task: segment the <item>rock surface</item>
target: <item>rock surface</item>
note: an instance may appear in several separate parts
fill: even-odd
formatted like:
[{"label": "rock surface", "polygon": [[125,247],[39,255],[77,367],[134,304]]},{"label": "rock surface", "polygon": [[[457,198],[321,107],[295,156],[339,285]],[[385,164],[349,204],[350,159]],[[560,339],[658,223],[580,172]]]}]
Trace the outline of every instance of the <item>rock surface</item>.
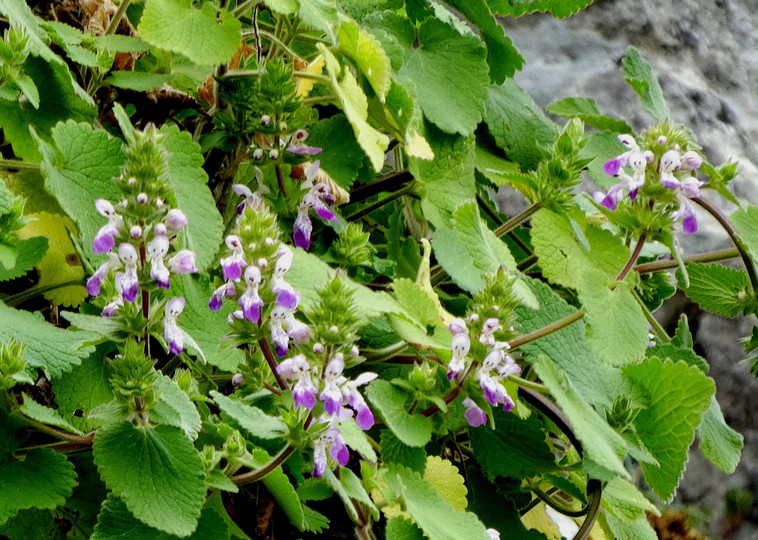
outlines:
[{"label": "rock surface", "polygon": [[[503,21],[506,31],[527,60],[527,66],[515,79],[542,107],[568,96],[592,97],[605,113],[625,119],[636,129],[644,129],[653,121],[642,108],[636,94],[625,83],[619,69],[627,47],[632,44],[652,63],[675,121],[689,126],[696,134],[710,163],[719,164],[729,158],[739,161],[741,173],[732,185],[739,198],[758,205],[758,153],[752,141],[758,140],[758,102],[752,95],[758,81],[758,31],[758,11],[754,2],[746,0],[601,0],[569,19],[560,21],[541,14]],[[749,334],[753,320],[730,320],[702,312],[686,302],[667,314],[675,321],[680,310],[687,310],[702,354],[709,360],[727,422],[745,436],[745,449],[738,471],[728,476],[720,472],[694,449],[675,504],[695,505],[712,511],[708,534],[720,539],[726,525],[725,494],[730,487],[746,488],[758,498],[758,418],[754,406],[758,383],[740,362],[745,357],[737,338]],[[693,253],[728,247],[728,242],[717,224],[707,216],[701,216],[699,232],[681,239],[686,252]],[[729,538],[740,540],[758,538],[758,506],[754,505]],[[733,206],[711,192],[707,196],[728,213]]]}]

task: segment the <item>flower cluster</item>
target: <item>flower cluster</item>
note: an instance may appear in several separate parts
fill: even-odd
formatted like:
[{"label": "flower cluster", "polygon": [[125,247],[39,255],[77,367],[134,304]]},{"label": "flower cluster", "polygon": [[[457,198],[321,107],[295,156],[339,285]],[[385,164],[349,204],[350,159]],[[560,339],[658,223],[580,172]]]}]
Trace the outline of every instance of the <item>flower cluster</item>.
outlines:
[{"label": "flower cluster", "polygon": [[[308,146],[304,144],[309,134],[305,129],[298,129],[291,135],[278,137],[279,143],[277,148],[275,144],[269,148],[252,145],[247,151],[254,161],[261,161],[265,157],[274,161],[279,159],[281,149],[286,149],[286,151],[299,156],[304,156],[317,155],[322,152],[322,148]],[[261,126],[265,128],[271,125],[272,119],[270,115],[263,115],[260,119]],[[288,126],[284,123],[280,123],[279,128],[282,131],[286,131]]]},{"label": "flower cluster", "polygon": [[[694,233],[697,229],[697,223],[691,199],[699,196],[699,189],[702,183],[689,173],[700,167],[703,159],[692,149],[683,153],[679,144],[671,144],[666,136],[662,135],[655,139],[657,154],[651,150],[643,150],[630,134],[618,135],[619,140],[628,150],[603,164],[604,172],[610,176],[618,177],[620,182],[611,187],[607,193],[597,192],[593,196],[599,204],[612,211],[616,210],[626,191],[630,200],[635,200],[639,189],[645,185],[648,172],[657,175],[658,184],[673,191],[679,207],[671,213],[672,218],[681,220],[685,233]],[[656,163],[656,154],[661,156]]]},{"label": "flower cluster", "polygon": [[[269,335],[278,356],[286,356],[291,340],[296,344],[306,343],[311,335],[307,326],[294,316],[300,300],[300,294],[284,279],[293,262],[294,254],[290,248],[279,241],[280,234],[275,217],[266,207],[259,195],[245,186],[235,185],[232,189],[243,197],[243,201],[238,207],[239,214],[235,228],[226,238],[227,253],[220,261],[224,283],[215,289],[209,301],[209,308],[215,311],[220,310],[226,297],[235,299],[238,308],[229,315],[230,322],[245,321],[261,328],[268,319]],[[247,333],[256,331],[248,328]]]},{"label": "flower cluster", "polygon": [[306,180],[303,184],[303,188],[308,192],[303,196],[293,225],[294,229],[293,242],[295,246],[308,250],[310,246],[311,235],[313,227],[310,218],[310,210],[314,209],[319,218],[325,221],[337,221],[336,215],[329,207],[335,205],[335,197],[332,192],[331,186],[325,183],[313,183],[320,168],[319,161],[315,161],[306,169]]}]

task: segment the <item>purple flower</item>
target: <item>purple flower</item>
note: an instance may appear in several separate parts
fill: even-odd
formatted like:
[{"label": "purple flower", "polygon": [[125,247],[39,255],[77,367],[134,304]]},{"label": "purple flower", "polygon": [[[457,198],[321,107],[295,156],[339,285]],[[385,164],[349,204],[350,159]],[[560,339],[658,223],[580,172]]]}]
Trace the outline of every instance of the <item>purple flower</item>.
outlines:
[{"label": "purple flower", "polygon": [[184,297],[173,297],[167,304],[164,313],[164,337],[169,347],[170,354],[178,355],[182,352],[184,343],[184,336],[177,324],[177,319],[184,309],[186,303]]},{"label": "purple flower", "polygon": [[195,262],[195,256],[194,252],[185,249],[178,252],[168,261],[168,265],[171,271],[178,274],[188,274],[198,272]]},{"label": "purple flower", "polygon": [[213,311],[217,311],[221,309],[223,302],[223,298],[232,297],[238,293],[234,282],[229,281],[214,291],[209,302],[209,308]]},{"label": "purple flower", "polygon": [[344,359],[342,354],[338,353],[327,365],[324,374],[324,386],[318,398],[324,402],[324,409],[327,414],[333,416],[338,414],[341,408],[343,395],[339,385],[346,380],[342,375],[344,367]]},{"label": "purple flower", "polygon": [[277,294],[276,303],[280,306],[293,310],[298,306],[300,298],[300,294],[296,292],[292,286],[281,278],[272,290]]},{"label": "purple flower", "polygon": [[156,280],[159,288],[170,289],[170,283],[169,281],[170,273],[164,262],[164,258],[169,249],[169,240],[164,236],[155,236],[146,249],[151,262],[150,277]]},{"label": "purple flower", "polygon": [[290,379],[298,379],[292,390],[293,399],[296,407],[303,407],[310,410],[315,406],[317,389],[311,380],[310,367],[304,355],[299,354],[280,363],[277,369],[277,373],[283,377]]},{"label": "purple flower", "polygon": [[461,318],[454,318],[447,326],[448,328],[453,335],[464,333],[467,334],[468,332],[468,328],[466,322]]},{"label": "purple flower", "polygon": [[[645,184],[645,170],[647,166],[655,158],[651,151],[642,151],[631,135],[619,135],[618,140],[630,149],[605,163],[603,167],[605,173],[611,176],[617,176],[622,180],[610,188],[606,194],[599,191],[594,194],[594,198],[597,203],[612,211],[617,210],[617,205],[623,198],[622,190],[626,189],[631,200],[635,200],[638,190]],[[623,170],[625,166],[630,166],[632,170],[632,176]]]},{"label": "purple flower", "polygon": [[283,356],[287,354],[289,346],[289,337],[283,326],[284,321],[290,314],[292,310],[277,304],[272,310],[270,316],[270,322],[271,340],[274,345],[277,356]]},{"label": "purple flower", "polygon": [[296,345],[305,344],[311,337],[311,332],[308,326],[294,317],[294,313],[291,313],[284,321],[286,328],[287,334],[293,341]]},{"label": "purple flower", "polygon": [[299,129],[294,134],[291,140],[291,144],[286,150],[292,153],[303,155],[316,155],[322,152],[321,148],[307,146],[303,144],[308,137],[308,132],[303,129]]},{"label": "purple flower", "polygon": [[328,448],[330,456],[341,466],[345,466],[349,460],[349,451],[341,435],[339,428],[335,426],[331,426],[313,443],[314,449],[314,469],[312,473],[314,477],[321,477],[326,470],[327,462],[327,457],[326,453]]},{"label": "purple flower", "polygon": [[108,223],[100,228],[93,241],[93,249],[94,253],[108,253],[115,245],[115,236],[119,233],[119,229],[123,226],[123,220],[121,216],[117,214],[112,204],[108,201],[104,199],[97,199],[95,203],[96,210],[104,217],[108,218]]},{"label": "purple flower", "polygon": [[222,266],[224,280],[236,280],[240,278],[242,274],[242,267],[248,265],[244,258],[244,251],[240,239],[235,235],[228,235],[225,240],[226,245],[232,250],[232,254],[228,257],[221,259],[220,262]]},{"label": "purple flower", "polygon": [[319,183],[312,187],[304,196],[298,209],[298,213],[293,226],[294,234],[293,241],[296,246],[308,250],[310,246],[310,242],[312,230],[312,224],[309,216],[309,212],[311,208],[315,209],[317,215],[322,219],[326,221],[337,221],[337,217],[332,210],[328,208],[324,201],[328,201],[333,204],[334,199],[331,193],[330,187],[323,183]]},{"label": "purple flower", "polygon": [[471,427],[479,427],[486,424],[488,419],[486,412],[477,405],[474,401],[468,397],[463,400],[462,404],[466,407],[466,411],[464,415],[467,421]]},{"label": "purple flower", "polygon": [[264,303],[259,295],[258,290],[261,280],[261,274],[260,270],[257,266],[251,265],[246,268],[244,275],[244,279],[247,285],[247,289],[241,296],[238,301],[239,306],[241,307],[245,318],[256,324],[260,323],[261,309]]},{"label": "purple flower", "polygon": [[179,230],[188,224],[188,219],[182,211],[178,209],[171,209],[166,216],[166,225],[175,231]]},{"label": "purple flower", "polygon": [[[478,376],[480,382],[480,386],[484,392],[485,399],[493,406],[499,404],[503,404],[503,410],[507,412],[514,407],[514,403],[508,395],[501,381],[510,375],[520,372],[520,368],[510,356],[504,353],[502,349],[495,348],[486,356],[479,371]],[[497,375],[491,375],[493,370],[497,371]]]},{"label": "purple flower", "polygon": [[683,167],[683,157],[687,159],[687,168],[702,165],[702,160],[695,152],[688,152],[682,157],[676,148],[665,153],[660,162],[660,181],[662,185],[670,189],[674,190],[679,203],[679,208],[671,214],[674,219],[681,219],[685,233],[691,234],[697,231],[698,227],[695,211],[690,199],[700,197],[700,187],[704,184],[691,175],[679,181],[673,173]]},{"label": "purple flower", "polygon": [[246,206],[254,207],[262,202],[262,200],[258,192],[254,192],[249,188],[242,184],[232,184],[232,189],[235,193],[243,198],[243,200],[236,208],[239,215],[243,213]]},{"label": "purple flower", "polygon": [[241,386],[242,385],[244,381],[244,377],[242,373],[237,373],[232,377],[231,382],[231,384],[235,387]]},{"label": "purple flower", "polygon": [[88,280],[86,286],[88,293],[92,296],[97,296],[100,294],[101,282],[108,274],[111,270],[121,267],[121,262],[117,254],[112,253],[108,253],[108,260],[99,266],[96,271]]},{"label": "purple flower", "polygon": [[352,381],[346,381],[342,386],[343,397],[347,399],[348,403],[356,412],[356,421],[359,427],[363,430],[369,430],[374,424],[374,417],[363,397],[358,390],[358,387],[367,385],[378,377],[377,373],[369,372],[364,372]]},{"label": "purple flower", "polygon": [[129,243],[122,243],[118,249],[119,258],[124,266],[124,272],[120,272],[116,276],[117,287],[120,286],[123,292],[122,299],[129,302],[134,302],[137,295],[139,283],[136,266],[138,258],[137,252],[133,245]]},{"label": "purple flower", "polygon": [[454,380],[458,381],[465,368],[465,359],[470,349],[470,339],[468,335],[464,333],[458,333],[453,336],[451,346],[453,354],[451,361],[448,364],[447,376],[448,380]]}]

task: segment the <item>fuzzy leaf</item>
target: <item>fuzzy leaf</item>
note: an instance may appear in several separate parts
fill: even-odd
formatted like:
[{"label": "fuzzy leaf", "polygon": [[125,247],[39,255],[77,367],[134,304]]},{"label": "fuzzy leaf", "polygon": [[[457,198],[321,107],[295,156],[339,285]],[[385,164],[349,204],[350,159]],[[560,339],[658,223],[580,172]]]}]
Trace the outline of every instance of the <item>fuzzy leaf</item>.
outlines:
[{"label": "fuzzy leaf", "polygon": [[622,62],[622,74],[627,82],[640,97],[643,106],[655,120],[660,121],[670,116],[670,111],[667,105],[661,88],[650,64],[639,52],[636,48],[630,46]]},{"label": "fuzzy leaf", "polygon": [[631,127],[625,122],[602,114],[592,98],[569,97],[553,103],[547,106],[546,109],[548,113],[567,118],[579,118],[586,124],[602,131],[627,134],[633,131]]},{"label": "fuzzy leaf", "polygon": [[320,168],[329,174],[332,179],[343,188],[348,189],[352,186],[365,159],[366,155],[361,148],[352,132],[349,121],[344,115],[340,114],[318,122],[311,127],[307,144],[324,149],[322,153],[317,156],[320,162]]},{"label": "fuzzy leaf", "polygon": [[23,414],[28,417],[45,424],[61,428],[69,432],[81,435],[81,431],[74,427],[61,416],[57,410],[42,405],[32,400],[28,395],[24,394],[24,402],[20,409]]},{"label": "fuzzy leaf", "polygon": [[205,497],[205,487],[203,467],[200,457],[190,441],[178,429],[168,426],[139,428],[125,421],[106,425],[99,429],[93,445],[95,463],[107,487],[122,499],[131,513],[141,521],[162,531],[179,536],[189,536],[196,529]]},{"label": "fuzzy leaf", "polygon": [[368,101],[366,96],[353,75],[348,69],[342,69],[336,58],[323,44],[319,44],[319,50],[325,59],[328,74],[335,92],[339,98],[343,110],[353,129],[356,138],[361,147],[370,159],[375,171],[379,172],[383,166],[385,153],[389,144],[389,138],[374,128],[367,122],[368,108]]},{"label": "fuzzy leaf", "polygon": [[52,509],[63,504],[71,494],[76,483],[74,467],[64,455],[47,448],[35,448],[28,452],[23,461],[15,460],[7,461],[0,465],[0,521],[0,525],[21,510],[32,508]]},{"label": "fuzzy leaf", "polygon": [[418,36],[421,46],[417,48],[406,47],[402,68],[397,73],[399,82],[414,92],[417,102],[428,119],[446,133],[457,133],[464,136],[471,135],[482,118],[487,97],[488,75],[489,70],[485,58],[486,52],[479,39],[460,35],[451,27],[435,19],[429,19],[419,26]]},{"label": "fuzzy leaf", "polygon": [[548,146],[555,140],[557,130],[555,124],[546,118],[544,114],[530,97],[513,80],[507,80],[503,85],[490,87],[484,114],[484,120],[499,147],[504,150],[508,159],[517,163],[525,170],[534,169],[542,157],[539,146]]},{"label": "fuzzy leaf", "polygon": [[699,446],[704,456],[726,474],[733,473],[739,462],[744,442],[743,436],[726,424],[720,407],[714,396],[711,400],[710,406],[703,415],[702,422],[698,429]]},{"label": "fuzzy leaf", "polygon": [[0,264],[0,282],[15,279],[24,275],[35,267],[44,256],[47,251],[49,243],[47,238],[43,236],[38,236],[19,241],[16,245],[18,255],[12,267],[6,268]]},{"label": "fuzzy leaf", "polygon": [[150,0],[143,11],[138,28],[140,37],[151,45],[182,54],[198,65],[218,65],[230,60],[241,44],[241,25],[231,12],[205,3],[201,9],[193,9],[191,0]]},{"label": "fuzzy leaf", "polygon": [[431,297],[415,283],[409,279],[403,278],[394,280],[393,287],[398,301],[413,317],[417,321],[423,325],[432,325],[440,323],[440,316],[437,307]]},{"label": "fuzzy leaf", "polygon": [[6,341],[13,338],[26,345],[26,358],[29,366],[43,369],[48,376],[55,379],[75,366],[81,364],[82,360],[94,351],[94,347],[83,345],[91,340],[92,335],[82,332],[72,332],[54,326],[48,323],[36,314],[11,308],[0,302],[0,341]]},{"label": "fuzzy leaf", "polygon": [[554,454],[546,442],[543,422],[534,414],[523,420],[514,414],[495,409],[493,413],[496,429],[492,430],[487,426],[469,429],[474,456],[488,477],[493,481],[497,476],[516,478],[524,478],[551,471],[556,468]]},{"label": "fuzzy leaf", "polygon": [[617,477],[607,483],[603,490],[602,499],[602,505],[605,510],[609,512],[617,518],[628,523],[645,516],[645,512],[649,512],[656,515],[660,515],[658,509],[633,485],[625,480]]},{"label": "fuzzy leaf", "polygon": [[699,304],[704,309],[729,317],[735,317],[753,301],[750,283],[746,272],[729,268],[716,264],[707,265],[703,264],[690,264],[687,268],[691,285],[684,290],[687,296]]},{"label": "fuzzy leaf", "polygon": [[215,391],[211,391],[210,394],[221,410],[235,420],[244,429],[254,436],[265,439],[275,439],[283,437],[287,432],[287,426],[279,418],[268,416],[261,410],[257,408],[243,403],[238,400],[227,397]]},{"label": "fuzzy leaf", "polygon": [[109,380],[109,374],[103,361],[95,356],[83,359],[82,363],[55,381],[55,401],[58,406],[57,412],[67,421],[77,428],[83,431],[89,431],[97,426],[88,419],[89,413],[97,407],[113,400],[113,395]]},{"label": "fuzzy leaf", "polygon": [[366,395],[387,424],[400,441],[409,446],[416,447],[423,447],[431,439],[432,425],[429,419],[417,413],[407,414],[406,394],[385,380],[375,380],[366,391]]},{"label": "fuzzy leaf", "polygon": [[[160,393],[159,403],[152,411],[154,420],[159,423],[179,428],[193,441],[197,438],[201,428],[201,419],[196,407],[189,397],[178,385],[175,381],[160,373],[156,386]],[[160,420],[156,419],[156,415],[160,415]]]},{"label": "fuzzy leaf", "polygon": [[709,408],[715,388],[713,381],[697,368],[689,366],[683,362],[673,363],[669,361],[664,362],[656,358],[649,358],[638,364],[625,367],[624,374],[634,384],[647,393],[650,399],[648,407],[639,412],[634,421],[637,434],[648,450],[659,461],[660,467],[643,462],[641,467],[650,486],[664,502],[672,497],[684,470],[688,449],[694,440],[695,430],[700,424],[704,412]]},{"label": "fuzzy leaf", "polygon": [[400,441],[391,430],[383,430],[380,435],[381,451],[381,459],[384,464],[396,464],[404,466],[423,474],[426,466],[426,454],[423,448],[409,446]]},{"label": "fuzzy leaf", "polygon": [[526,14],[538,12],[547,12],[558,18],[565,18],[590,5],[593,0],[488,0],[488,4],[496,15],[518,17]]},{"label": "fuzzy leaf", "polygon": [[439,456],[428,456],[424,475],[424,479],[428,481],[443,497],[445,501],[458,511],[464,511],[468,505],[466,496],[468,492],[463,479],[458,470],[449,460],[440,458]]},{"label": "fuzzy leaf", "polygon": [[384,101],[390,86],[390,76],[391,68],[389,59],[378,41],[370,34],[364,31],[353,21],[346,20],[338,27],[337,34],[340,51],[355,62],[360,71],[366,78],[374,91],[381,101]]},{"label": "fuzzy leaf", "polygon": [[140,92],[145,92],[162,86],[170,80],[171,75],[155,73],[128,71],[112,71],[105,82],[113,86]]},{"label": "fuzzy leaf", "polygon": [[385,533],[386,537],[386,540],[424,540],[425,536],[419,527],[411,521],[400,516],[396,516],[388,520]]}]

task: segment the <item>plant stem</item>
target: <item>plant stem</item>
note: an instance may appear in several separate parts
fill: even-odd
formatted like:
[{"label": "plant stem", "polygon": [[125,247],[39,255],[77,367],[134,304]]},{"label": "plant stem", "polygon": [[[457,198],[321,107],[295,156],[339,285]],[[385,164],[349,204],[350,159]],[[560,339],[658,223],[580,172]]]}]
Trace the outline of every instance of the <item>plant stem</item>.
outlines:
[{"label": "plant stem", "polygon": [[579,510],[573,510],[564,506],[556,501],[555,499],[535,486],[529,486],[528,489],[534,493],[538,498],[558,512],[569,517],[580,517],[586,515],[589,509],[589,505]]},{"label": "plant stem", "polygon": [[391,175],[381,178],[370,183],[359,186],[350,192],[350,203],[358,202],[385,191],[394,191],[404,185],[413,180],[413,177],[408,170],[402,170]]},{"label": "plant stem", "polygon": [[[503,225],[503,221],[497,214],[481,196],[482,195],[477,194],[476,199],[479,206],[487,215],[491,219],[495,222],[498,227]],[[531,253],[530,249],[513,231],[509,231],[507,235],[519,248],[527,254]]]},{"label": "plant stem", "polygon": [[292,444],[290,444],[284,448],[266,464],[260,468],[252,471],[231,477],[231,480],[237,485],[242,485],[255,482],[263,478],[282,464],[293,452],[295,448]]},{"label": "plant stem", "polygon": [[[443,399],[445,404],[449,404],[458,396],[463,385],[474,369],[479,363],[475,361],[472,361],[467,370],[456,385]],[[439,405],[433,405],[421,412],[421,414],[426,417],[430,416],[439,410]]]},{"label": "plant stem", "polygon": [[276,163],[275,170],[277,182],[280,191],[283,197],[287,198],[287,194],[286,189],[284,183],[284,179],[283,172],[280,165]]},{"label": "plant stem", "polygon": [[572,314],[540,329],[519,337],[509,342],[510,348],[513,349],[541,338],[558,331],[581,319],[585,313],[585,309],[580,309]]},{"label": "plant stem", "polygon": [[264,357],[266,360],[277,383],[282,390],[288,390],[289,388],[287,383],[277,371],[278,363],[275,358],[266,339],[267,338],[260,338],[258,342]]},{"label": "plant stem", "polygon": [[59,440],[78,444],[91,445],[95,435],[95,432],[82,436],[66,432],[47,425],[22,415],[17,415],[17,417],[32,427],[37,429],[54,437]]},{"label": "plant stem", "polygon": [[729,236],[739,253],[749,277],[754,295],[758,295],[758,278],[752,261],[750,257],[738,236],[736,231],[730,221],[711,203],[701,197],[690,199],[703,208],[715,218]]},{"label": "plant stem", "polygon": [[339,98],[333,95],[324,96],[312,97],[305,98],[300,101],[303,104],[311,104],[328,103],[337,102]]},{"label": "plant stem", "polygon": [[353,221],[361,218],[389,203],[396,199],[413,191],[414,187],[414,184],[410,184],[377,202],[365,207],[364,208],[345,218],[348,221]]},{"label": "plant stem", "polygon": [[669,343],[671,340],[667,333],[644,303],[637,292],[633,291],[634,298],[637,301],[653,331],[659,339],[665,343]]},{"label": "plant stem", "polygon": [[519,214],[510,219],[499,227],[494,231],[495,235],[499,237],[509,232],[526,220],[539,210],[541,206],[539,203],[535,203]]},{"label": "plant stem", "polygon": [[[706,263],[717,262],[734,258],[740,256],[738,249],[727,249],[718,251],[690,256],[683,259],[684,263]],[[678,264],[675,259],[656,261],[640,264],[633,267],[633,270],[638,273],[649,273],[666,270],[674,269],[678,268]]]},{"label": "plant stem", "polygon": [[507,379],[511,380],[521,387],[529,388],[538,392],[547,394],[549,391],[547,387],[539,383],[525,379],[515,375],[510,375]]},{"label": "plant stem", "polygon": [[239,17],[252,6],[256,6],[260,0],[247,0],[238,6],[233,12],[235,17]]},{"label": "plant stem", "polygon": [[11,296],[6,297],[3,301],[8,306],[14,307],[30,299],[47,292],[61,288],[72,286],[84,286],[85,282],[82,280],[73,280],[57,284],[39,287],[34,287]]},{"label": "plant stem", "polygon": [[122,0],[117,10],[105,31],[105,35],[109,35],[115,33],[124,15],[126,10],[130,4],[132,0]]},{"label": "plant stem", "polygon": [[0,159],[0,169],[5,170],[40,170],[40,164],[26,161],[10,159]]},{"label": "plant stem", "polygon": [[626,264],[617,277],[615,281],[620,283],[626,277],[633,267],[643,247],[646,240],[646,235],[644,232],[639,238],[637,243]]},{"label": "plant stem", "polygon": [[[299,55],[293,51],[284,43],[274,35],[267,32],[261,30],[253,29],[254,30],[249,30],[242,33],[243,37],[246,37],[252,35],[259,36],[267,39],[271,41],[280,47],[291,56],[294,58],[299,58]],[[255,40],[258,42],[258,39]]]}]

